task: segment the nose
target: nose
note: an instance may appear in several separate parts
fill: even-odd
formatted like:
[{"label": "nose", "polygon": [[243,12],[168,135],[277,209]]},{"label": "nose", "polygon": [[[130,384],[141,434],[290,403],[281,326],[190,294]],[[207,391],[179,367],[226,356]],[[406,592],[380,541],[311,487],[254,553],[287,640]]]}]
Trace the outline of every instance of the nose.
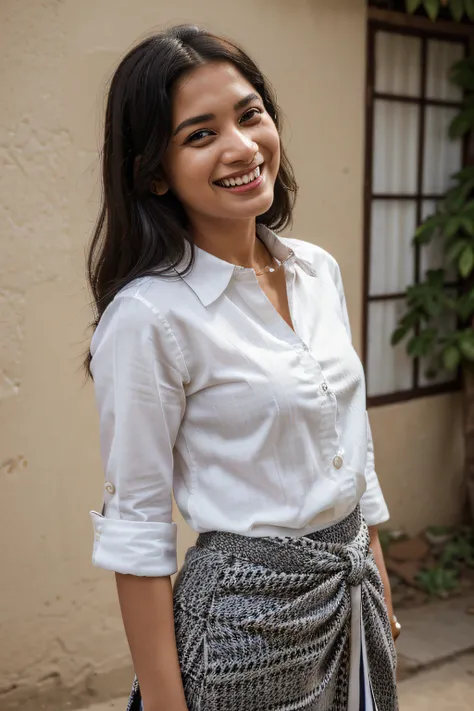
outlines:
[{"label": "nose", "polygon": [[226,164],[232,164],[237,163],[250,164],[254,158],[259,149],[258,144],[241,130],[235,128],[229,136],[222,157],[222,162]]}]

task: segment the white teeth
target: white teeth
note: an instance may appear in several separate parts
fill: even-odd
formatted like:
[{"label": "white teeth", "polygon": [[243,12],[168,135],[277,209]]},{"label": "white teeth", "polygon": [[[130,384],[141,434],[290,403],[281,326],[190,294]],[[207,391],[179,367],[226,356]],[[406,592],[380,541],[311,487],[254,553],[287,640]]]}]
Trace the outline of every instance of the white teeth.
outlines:
[{"label": "white teeth", "polygon": [[226,187],[231,187],[240,186],[244,184],[247,184],[260,177],[261,171],[259,165],[254,171],[250,173],[240,177],[224,179],[219,182]]}]

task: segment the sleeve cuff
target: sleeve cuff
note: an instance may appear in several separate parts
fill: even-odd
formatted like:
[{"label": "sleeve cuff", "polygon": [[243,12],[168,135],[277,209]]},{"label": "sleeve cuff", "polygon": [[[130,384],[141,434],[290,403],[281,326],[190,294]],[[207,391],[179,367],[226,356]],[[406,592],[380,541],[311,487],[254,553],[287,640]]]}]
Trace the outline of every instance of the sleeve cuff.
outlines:
[{"label": "sleeve cuff", "polygon": [[364,519],[368,526],[373,526],[381,524],[389,520],[390,514],[377,479],[375,486],[372,482],[372,488],[364,493],[360,501],[361,511]]},{"label": "sleeve cuff", "polygon": [[90,513],[94,530],[93,565],[119,573],[139,576],[162,577],[173,575],[177,570],[177,556],[176,551],[177,529],[176,524],[107,518],[92,510]]}]

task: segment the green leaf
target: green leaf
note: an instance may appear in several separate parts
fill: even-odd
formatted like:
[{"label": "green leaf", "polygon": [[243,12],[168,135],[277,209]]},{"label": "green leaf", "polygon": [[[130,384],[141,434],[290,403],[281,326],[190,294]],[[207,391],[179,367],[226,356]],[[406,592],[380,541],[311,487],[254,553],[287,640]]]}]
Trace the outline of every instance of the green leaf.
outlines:
[{"label": "green leaf", "polygon": [[470,200],[470,201],[466,203],[462,211],[464,215],[467,215],[474,218],[474,200]]},{"label": "green leaf", "polygon": [[422,588],[430,595],[437,595],[441,597],[445,596],[447,592],[456,588],[457,586],[458,574],[456,570],[451,570],[443,567],[438,563],[436,567],[430,568],[419,572],[416,577]]},{"label": "green leaf", "polygon": [[438,269],[431,269],[426,272],[427,279],[430,286],[434,287],[436,289],[443,290],[445,277],[445,271],[443,267]]},{"label": "green leaf", "polygon": [[467,278],[470,274],[473,269],[474,265],[474,250],[470,245],[466,246],[460,256],[458,264],[459,269],[460,273],[463,278]]},{"label": "green leaf", "polygon": [[435,215],[430,217],[421,224],[417,229],[414,236],[413,241],[418,244],[425,244],[429,242],[432,238],[436,230],[440,225],[441,221],[439,216]]},{"label": "green leaf", "polygon": [[437,329],[432,327],[423,330],[420,335],[426,343],[432,344],[436,338],[437,334]]},{"label": "green leaf", "polygon": [[449,137],[452,139],[458,138],[464,135],[474,127],[474,108],[467,108],[469,109],[462,110],[451,122],[449,126]]},{"label": "green leaf", "polygon": [[464,0],[451,0],[449,6],[453,17],[455,21],[459,22],[462,18],[464,14]]},{"label": "green leaf", "polygon": [[465,294],[459,297],[457,303],[457,312],[463,322],[471,321],[474,315],[474,289],[472,289]]},{"label": "green leaf", "polygon": [[458,213],[465,205],[466,199],[474,189],[474,178],[466,179],[459,182],[457,186],[448,191],[444,200],[443,204],[448,213]]},{"label": "green leaf", "polygon": [[457,62],[450,68],[449,77],[450,82],[455,84],[469,91],[474,91],[474,62],[472,58],[468,57]]},{"label": "green leaf", "polygon": [[391,337],[391,345],[394,346],[399,345],[397,344],[401,342],[408,332],[409,328],[408,328],[404,326],[399,326],[393,333]]},{"label": "green leaf", "polygon": [[426,311],[430,318],[437,318],[442,313],[443,309],[443,305],[438,295],[435,295],[431,298],[427,299],[425,303],[425,307]]},{"label": "green leaf", "polygon": [[474,338],[469,336],[460,339],[459,343],[459,347],[461,352],[465,359],[470,361],[474,361]]},{"label": "green leaf", "polygon": [[451,263],[457,262],[461,253],[468,244],[469,244],[466,239],[457,240],[446,246],[445,252],[447,261]]},{"label": "green leaf", "polygon": [[474,236],[474,218],[470,216],[466,215],[461,215],[460,219],[461,221],[461,225],[470,236]]},{"label": "green leaf", "polygon": [[413,357],[425,356],[428,354],[432,347],[437,335],[437,330],[432,328],[424,330],[418,335],[412,337],[407,345],[407,353]]},{"label": "green leaf", "polygon": [[459,215],[449,218],[449,219],[444,230],[444,234],[448,239],[453,237],[460,229],[462,226],[462,221]]},{"label": "green leaf", "polygon": [[413,336],[407,345],[407,353],[412,357],[418,357],[422,355],[423,347],[422,340],[417,336]]},{"label": "green leaf", "polygon": [[439,0],[424,0],[423,4],[428,15],[432,21],[436,20],[439,13],[440,8],[440,4]]},{"label": "green leaf", "polygon": [[406,0],[406,11],[409,13],[414,13],[421,3],[422,0]]},{"label": "green leaf", "polygon": [[443,365],[447,370],[452,371],[456,370],[460,362],[461,358],[460,352],[456,346],[450,346],[444,350],[442,356]]},{"label": "green leaf", "polygon": [[421,321],[422,315],[418,309],[414,309],[407,312],[401,320],[400,325],[406,329],[406,332],[412,328]]},{"label": "green leaf", "polygon": [[[462,181],[467,180],[474,179],[474,166],[469,166],[464,168],[456,173],[452,175],[452,178]],[[471,1],[474,3],[474,0]]]},{"label": "green leaf", "polygon": [[465,6],[466,12],[468,16],[471,21],[474,20],[474,0],[465,0]]}]

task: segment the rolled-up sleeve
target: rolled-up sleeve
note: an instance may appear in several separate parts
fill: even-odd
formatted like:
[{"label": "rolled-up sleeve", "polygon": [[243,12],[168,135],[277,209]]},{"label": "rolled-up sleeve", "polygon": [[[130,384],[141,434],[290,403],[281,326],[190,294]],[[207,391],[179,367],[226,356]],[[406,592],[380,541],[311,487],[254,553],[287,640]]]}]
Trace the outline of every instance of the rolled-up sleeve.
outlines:
[{"label": "rolled-up sleeve", "polygon": [[[378,479],[374,466],[374,449],[370,423],[367,411],[365,410],[367,439],[367,452],[365,472],[366,484],[367,488],[361,498],[360,503],[361,511],[368,526],[377,525],[386,521],[390,518],[389,511],[386,504]],[[341,272],[339,266],[334,259],[334,277],[341,303],[342,312],[344,323],[350,339],[352,340],[351,330],[347,308]]]},{"label": "rolled-up sleeve", "polygon": [[176,525],[172,521],[173,455],[174,446],[184,413],[186,400],[184,389],[186,369],[181,351],[167,323],[146,300],[135,296],[118,296],[103,315],[92,340],[91,351],[92,355],[91,368],[100,420],[100,438],[105,477],[102,514],[91,511],[94,533],[93,565],[121,573],[143,576],[167,576],[176,572]]}]

